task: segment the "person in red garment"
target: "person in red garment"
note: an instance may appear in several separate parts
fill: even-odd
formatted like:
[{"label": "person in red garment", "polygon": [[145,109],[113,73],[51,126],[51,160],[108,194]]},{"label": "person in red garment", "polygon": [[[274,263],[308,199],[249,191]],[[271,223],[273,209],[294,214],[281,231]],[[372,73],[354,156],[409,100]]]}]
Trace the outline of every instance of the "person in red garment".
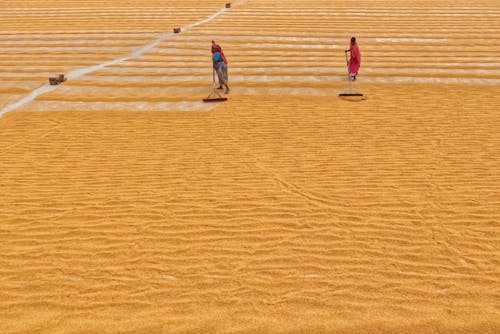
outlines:
[{"label": "person in red garment", "polygon": [[361,55],[358,44],[356,43],[356,39],[357,38],[353,37],[351,39],[350,48],[344,52],[350,52],[349,67],[349,71],[350,77],[352,81],[355,81],[360,67],[361,61]]},{"label": "person in red garment", "polygon": [[[225,65],[225,80],[227,85],[227,65],[228,63],[221,46],[218,44],[213,40],[212,41],[212,45],[211,49],[212,55],[216,55],[214,54],[219,53],[221,58]],[[223,81],[222,83],[219,79],[219,85],[218,89],[223,89]]]}]

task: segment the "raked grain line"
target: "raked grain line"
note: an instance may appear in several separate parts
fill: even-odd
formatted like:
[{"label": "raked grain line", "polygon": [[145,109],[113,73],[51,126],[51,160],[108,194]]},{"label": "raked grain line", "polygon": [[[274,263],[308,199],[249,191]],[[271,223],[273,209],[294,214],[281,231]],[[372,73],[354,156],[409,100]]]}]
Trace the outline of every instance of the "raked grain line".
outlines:
[{"label": "raked grain line", "polygon": [[[173,35],[172,31],[171,33],[167,33],[159,34],[156,40],[136,50],[129,56],[116,59],[92,66],[70,72],[67,76],[69,80],[78,78],[87,74],[103,69],[108,66],[115,65],[128,60],[141,57],[145,53],[153,49],[167,37]],[[58,86],[53,86],[48,83],[34,90],[29,94],[20,100],[12,104],[6,106],[0,110],[0,118],[6,113],[21,107],[31,102],[41,95],[55,90]],[[208,22],[214,19],[223,13],[227,11],[227,8],[223,8],[207,18],[191,24],[189,24],[181,28],[181,31],[187,31],[197,26]],[[242,2],[239,1],[235,3]]]}]

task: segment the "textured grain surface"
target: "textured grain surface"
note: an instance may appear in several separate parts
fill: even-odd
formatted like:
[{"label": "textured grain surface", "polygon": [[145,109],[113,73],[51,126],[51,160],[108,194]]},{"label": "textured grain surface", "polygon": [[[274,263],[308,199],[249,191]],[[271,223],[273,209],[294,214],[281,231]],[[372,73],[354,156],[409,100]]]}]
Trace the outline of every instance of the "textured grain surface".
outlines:
[{"label": "textured grain surface", "polygon": [[[2,1],[0,29],[0,333],[500,333],[500,120],[498,90],[500,82],[500,4],[496,1],[362,1],[240,1],[224,12],[224,1],[155,1],[70,1]],[[211,81],[209,50],[211,38],[221,42],[228,58],[232,91],[226,104],[202,105]],[[339,99],[336,94],[346,88],[344,48],[351,34],[357,36],[364,56],[357,87],[367,99],[357,102]],[[56,87],[44,87],[47,77],[65,72],[71,79]],[[176,25],[185,28],[180,35],[169,33]],[[27,96],[23,104],[11,106]]]}]

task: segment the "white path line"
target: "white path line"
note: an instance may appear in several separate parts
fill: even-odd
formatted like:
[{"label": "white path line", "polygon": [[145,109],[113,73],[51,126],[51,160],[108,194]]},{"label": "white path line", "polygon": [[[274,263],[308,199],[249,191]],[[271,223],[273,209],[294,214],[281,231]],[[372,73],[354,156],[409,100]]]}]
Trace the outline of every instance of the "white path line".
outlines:
[{"label": "white path line", "polygon": [[187,31],[194,27],[208,22],[212,20],[226,11],[227,11],[227,8],[222,8],[222,9],[215,13],[209,17],[203,20],[196,22],[192,24],[186,25],[185,27],[181,28],[181,32],[183,31]]},{"label": "white path line", "polygon": [[[69,80],[78,78],[82,76],[102,69],[108,66],[118,64],[127,60],[140,57],[145,53],[153,49],[154,48],[167,37],[173,35],[173,31],[169,33],[165,33],[158,35],[156,40],[133,51],[131,55],[126,57],[122,57],[114,60],[70,72],[67,76]],[[53,91],[58,87],[57,85],[53,86],[48,83],[34,90],[28,95],[16,102],[8,105],[1,109],[0,110],[0,118],[6,113],[21,107],[31,102],[41,95]],[[194,27],[208,22],[214,19],[223,13],[227,11],[227,8],[223,8],[207,18],[191,24],[181,27],[181,32],[187,31]]]},{"label": "white path line", "polygon": [[6,106],[0,110],[0,118],[5,113],[9,112],[18,108],[32,101],[37,97],[48,92],[55,90],[57,86],[52,86],[48,84],[45,85],[40,87],[32,91],[31,93],[20,100],[12,104]]}]

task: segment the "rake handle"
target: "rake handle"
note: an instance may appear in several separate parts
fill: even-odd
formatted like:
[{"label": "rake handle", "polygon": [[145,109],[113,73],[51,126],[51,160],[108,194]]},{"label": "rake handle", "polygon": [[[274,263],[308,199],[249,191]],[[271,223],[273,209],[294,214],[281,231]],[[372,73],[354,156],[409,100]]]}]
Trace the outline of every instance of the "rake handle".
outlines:
[{"label": "rake handle", "polygon": [[345,50],[346,63],[348,79],[349,83],[349,92],[352,93],[352,82],[351,77],[349,71],[349,62],[347,54],[350,50]]},{"label": "rake handle", "polygon": [[214,68],[212,72],[213,76],[213,86],[215,89],[215,70]]}]

